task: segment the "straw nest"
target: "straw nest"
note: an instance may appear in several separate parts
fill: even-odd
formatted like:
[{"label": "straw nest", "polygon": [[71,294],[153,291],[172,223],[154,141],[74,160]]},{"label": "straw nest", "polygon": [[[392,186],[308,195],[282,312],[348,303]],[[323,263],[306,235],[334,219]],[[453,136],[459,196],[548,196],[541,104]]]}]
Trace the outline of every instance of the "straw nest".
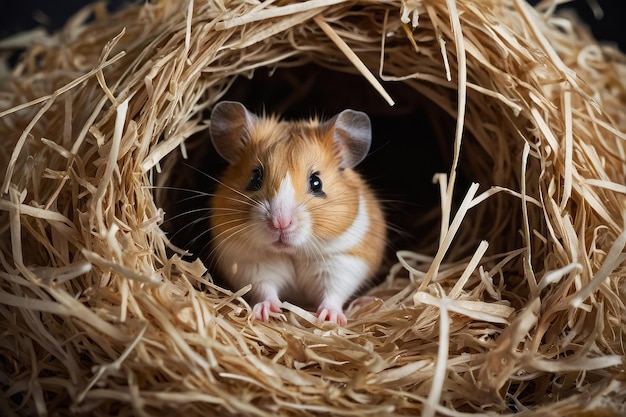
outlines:
[{"label": "straw nest", "polygon": [[[600,45],[574,21],[555,14],[551,3],[534,10],[523,0],[462,1],[443,0],[381,1],[314,0],[310,2],[222,0],[202,2],[166,0],[131,7],[109,16],[100,3],[77,15],[62,32],[33,44],[2,82],[0,116],[2,185],[0,207],[1,414],[6,415],[161,415],[166,412],[182,415],[443,415],[533,413],[540,415],[624,415],[626,394],[624,369],[626,308],[625,233],[626,121],[626,59],[614,49]],[[206,273],[202,257],[192,261],[173,245],[164,229],[168,216],[153,195],[173,183],[181,158],[166,162],[167,155],[185,155],[194,137],[204,137],[210,109],[244,78],[272,80],[259,74],[319,67],[363,81],[362,89],[332,88],[329,107],[347,96],[389,115],[438,108],[441,114],[431,118],[443,153],[448,153],[447,170],[427,178],[440,201],[425,214],[389,214],[391,223],[403,216],[432,232],[401,243],[378,283],[349,305],[347,328],[317,324],[310,313],[292,304],[266,324],[250,320],[245,287],[234,292],[221,288]],[[401,133],[412,143],[426,141],[423,127],[416,123]],[[325,78],[317,78],[313,89],[324,88]],[[294,94],[306,86],[295,83],[289,90]]]}]

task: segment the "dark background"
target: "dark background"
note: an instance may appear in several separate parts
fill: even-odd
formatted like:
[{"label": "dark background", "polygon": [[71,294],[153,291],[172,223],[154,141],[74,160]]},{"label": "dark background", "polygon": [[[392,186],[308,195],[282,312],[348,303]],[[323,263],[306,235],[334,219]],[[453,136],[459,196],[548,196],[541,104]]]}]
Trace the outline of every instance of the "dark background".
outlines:
[{"label": "dark background", "polygon": [[[69,17],[83,6],[93,2],[89,0],[0,0],[0,38],[22,31],[42,26],[51,31],[59,29]],[[626,4],[623,0],[574,0],[569,3],[560,8],[573,8],[590,27],[598,40],[616,43],[622,51],[626,51],[626,40],[625,15],[623,11]],[[596,19],[589,4],[595,1],[602,8],[604,12],[600,19]],[[122,5],[134,0],[108,0],[109,10],[114,10]],[[530,0],[531,3],[537,3],[537,0]]]}]

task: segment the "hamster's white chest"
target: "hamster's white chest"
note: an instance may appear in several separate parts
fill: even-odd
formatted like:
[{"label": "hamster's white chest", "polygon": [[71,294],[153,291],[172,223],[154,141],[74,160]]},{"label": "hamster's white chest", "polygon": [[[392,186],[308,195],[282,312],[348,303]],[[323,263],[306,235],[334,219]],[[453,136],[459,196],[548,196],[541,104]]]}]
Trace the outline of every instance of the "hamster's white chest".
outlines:
[{"label": "hamster's white chest", "polygon": [[278,254],[265,255],[262,260],[256,257],[245,259],[239,258],[230,278],[236,286],[241,287],[251,283],[253,295],[261,282],[265,284],[271,283],[286,300],[299,305],[316,304],[331,292],[337,292],[341,294],[352,291],[362,283],[363,277],[367,275],[368,265],[360,258],[343,254],[328,255],[318,258],[299,257],[296,255]]}]

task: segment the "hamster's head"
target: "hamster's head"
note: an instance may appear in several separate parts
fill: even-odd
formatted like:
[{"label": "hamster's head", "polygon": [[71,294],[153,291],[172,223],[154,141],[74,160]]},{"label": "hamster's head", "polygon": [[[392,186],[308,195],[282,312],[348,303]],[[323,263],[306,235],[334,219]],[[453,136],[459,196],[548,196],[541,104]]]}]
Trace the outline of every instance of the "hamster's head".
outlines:
[{"label": "hamster's head", "polygon": [[326,122],[314,120],[291,122],[280,121],[273,117],[260,117],[248,111],[240,102],[221,102],[214,109],[211,116],[210,133],[215,149],[229,164],[221,179],[211,203],[212,212],[211,223],[214,246],[223,250],[256,250],[260,255],[265,251],[284,253],[300,252],[311,257],[319,256],[324,243],[342,234],[349,228],[358,212],[363,182],[352,169],[367,155],[371,142],[371,125],[367,115],[353,110],[345,110]]}]

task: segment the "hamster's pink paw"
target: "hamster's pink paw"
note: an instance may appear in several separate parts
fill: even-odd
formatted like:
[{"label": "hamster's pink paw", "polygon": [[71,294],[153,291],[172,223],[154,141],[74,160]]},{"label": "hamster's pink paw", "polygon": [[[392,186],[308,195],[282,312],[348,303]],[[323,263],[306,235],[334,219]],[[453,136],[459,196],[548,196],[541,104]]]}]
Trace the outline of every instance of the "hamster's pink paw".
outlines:
[{"label": "hamster's pink paw", "polygon": [[316,314],[316,316],[320,321],[325,322],[323,321],[331,322],[343,327],[347,324],[347,319],[341,309],[337,309],[330,307],[320,306]]},{"label": "hamster's pink paw", "polygon": [[270,312],[274,312],[277,313],[281,312],[281,302],[278,300],[265,300],[254,305],[253,310],[254,317],[259,320],[268,321]]}]

